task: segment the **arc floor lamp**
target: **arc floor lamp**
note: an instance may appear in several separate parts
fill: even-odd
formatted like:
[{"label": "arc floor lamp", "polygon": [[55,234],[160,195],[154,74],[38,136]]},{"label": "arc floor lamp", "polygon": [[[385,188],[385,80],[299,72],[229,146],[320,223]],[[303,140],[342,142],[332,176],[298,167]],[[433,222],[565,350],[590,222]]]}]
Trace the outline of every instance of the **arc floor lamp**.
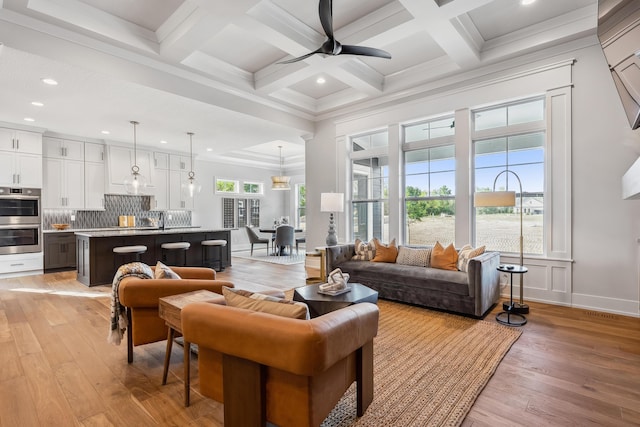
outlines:
[{"label": "arc floor lamp", "polygon": [[[476,192],[474,195],[474,207],[516,207],[516,195],[515,191],[495,191],[496,184],[499,177],[503,174],[509,173],[514,175],[518,182],[520,193],[520,236],[519,240],[520,258],[520,266],[523,266],[523,213],[524,209],[523,202],[523,194],[521,181],[519,176],[513,171],[507,169],[502,171],[495,177],[493,185],[493,191],[485,192]],[[520,293],[519,302],[514,303],[513,313],[526,314],[529,312],[529,306],[524,304],[523,297],[524,278],[520,273]]]}]

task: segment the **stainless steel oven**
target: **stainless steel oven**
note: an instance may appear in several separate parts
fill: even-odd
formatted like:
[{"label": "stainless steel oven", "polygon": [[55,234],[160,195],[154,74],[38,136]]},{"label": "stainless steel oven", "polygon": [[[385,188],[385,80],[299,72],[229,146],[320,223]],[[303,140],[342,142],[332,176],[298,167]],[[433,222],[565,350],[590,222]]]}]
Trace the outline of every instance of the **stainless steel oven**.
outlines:
[{"label": "stainless steel oven", "polygon": [[0,225],[25,224],[41,224],[41,190],[32,188],[20,188],[0,187]]},{"label": "stainless steel oven", "polygon": [[29,225],[28,223],[21,225],[0,225],[0,255],[9,254],[30,253],[41,252],[42,248],[41,237],[41,226],[38,224]]},{"label": "stainless steel oven", "polygon": [[41,190],[33,188],[18,188],[0,187],[0,254],[12,254],[42,252],[41,218]]}]

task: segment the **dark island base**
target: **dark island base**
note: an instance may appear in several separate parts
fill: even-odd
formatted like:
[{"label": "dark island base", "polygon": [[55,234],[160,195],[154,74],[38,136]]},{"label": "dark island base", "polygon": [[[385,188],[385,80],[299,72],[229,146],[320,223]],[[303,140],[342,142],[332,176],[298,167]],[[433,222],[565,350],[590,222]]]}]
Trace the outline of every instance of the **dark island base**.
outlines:
[{"label": "dark island base", "polygon": [[[185,241],[191,244],[190,248],[186,251],[186,266],[203,266],[201,240],[222,239],[227,240],[227,245],[222,251],[222,268],[231,266],[231,239],[230,230],[221,230],[219,231],[190,231],[178,234],[174,232],[165,234],[158,233],[147,235],[90,236],[76,233],[76,244],[77,280],[88,286],[111,284],[118,266],[125,262],[133,261],[134,257],[121,257],[113,253],[113,247],[136,245],[147,245],[147,251],[140,256],[140,261],[152,266],[162,259],[161,243]],[[184,251],[171,251],[170,257],[166,261],[166,265],[181,265],[183,261]]]}]

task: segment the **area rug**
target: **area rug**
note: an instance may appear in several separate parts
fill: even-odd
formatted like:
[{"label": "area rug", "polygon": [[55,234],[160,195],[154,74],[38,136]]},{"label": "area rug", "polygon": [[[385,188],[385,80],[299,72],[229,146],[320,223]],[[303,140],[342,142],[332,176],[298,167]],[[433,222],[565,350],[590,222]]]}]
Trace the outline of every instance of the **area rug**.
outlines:
[{"label": "area rug", "polygon": [[244,259],[248,259],[256,261],[266,262],[274,264],[289,265],[304,263],[305,259],[305,251],[300,250],[298,254],[294,253],[290,255],[284,256],[279,256],[267,255],[263,250],[262,253],[255,251],[253,255],[251,255],[250,251],[243,252],[232,252],[232,257],[235,257]]},{"label": "area rug", "polygon": [[521,334],[519,330],[500,325],[490,320],[483,321],[382,300],[378,303],[380,310],[379,332],[374,341],[374,399],[363,417],[356,419],[356,389],[354,383],[323,423],[322,427],[372,426],[457,426],[461,424],[478,396],[493,374],[506,353]]}]

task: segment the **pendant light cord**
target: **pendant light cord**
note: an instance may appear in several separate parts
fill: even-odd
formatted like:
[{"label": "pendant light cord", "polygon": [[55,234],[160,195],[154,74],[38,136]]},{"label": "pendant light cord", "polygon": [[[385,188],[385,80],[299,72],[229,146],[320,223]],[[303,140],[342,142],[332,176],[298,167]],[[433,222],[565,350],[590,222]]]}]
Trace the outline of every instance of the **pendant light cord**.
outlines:
[{"label": "pendant light cord", "polygon": [[137,145],[136,140],[137,142],[136,133],[136,126],[140,123],[136,121],[130,121],[130,122],[133,126],[133,130],[134,150],[134,167],[138,168],[137,167]]}]

